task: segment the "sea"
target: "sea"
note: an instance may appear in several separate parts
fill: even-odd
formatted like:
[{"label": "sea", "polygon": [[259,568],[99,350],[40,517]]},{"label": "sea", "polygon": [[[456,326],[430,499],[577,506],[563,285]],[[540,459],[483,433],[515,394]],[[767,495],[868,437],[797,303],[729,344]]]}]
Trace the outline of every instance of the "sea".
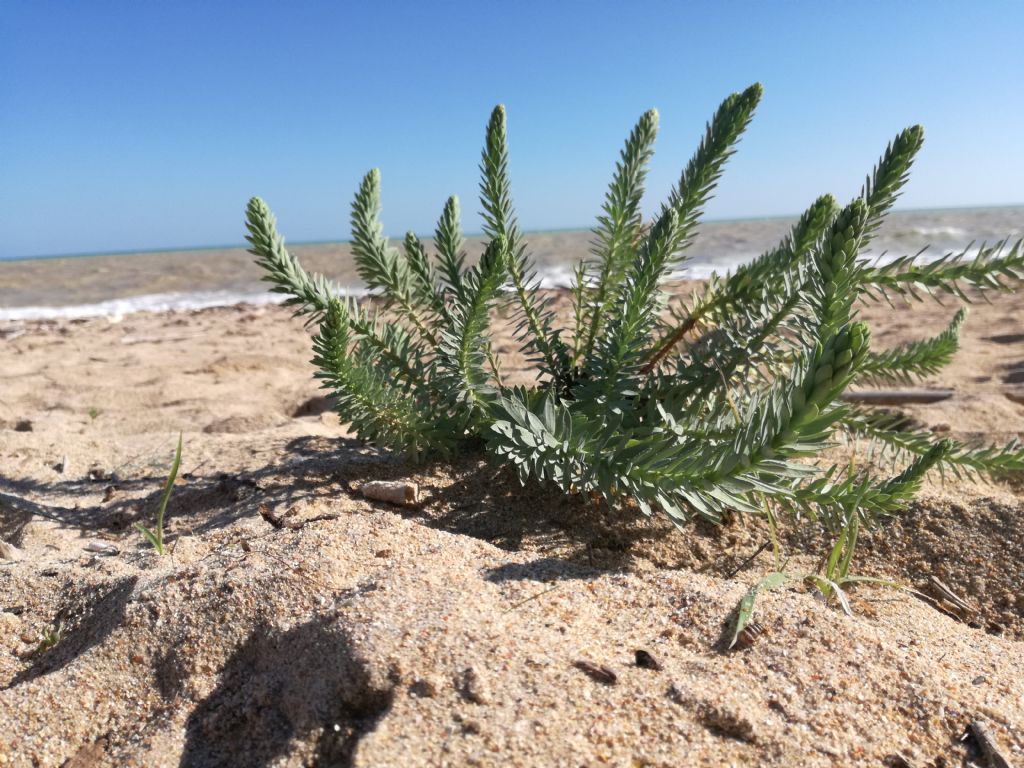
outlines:
[{"label": "sea", "polygon": [[[0,321],[88,317],[107,317],[114,321],[129,313],[195,309],[244,303],[263,304],[282,301],[281,294],[270,293],[252,256],[242,246],[40,258],[0,261]],[[888,216],[863,258],[877,262],[917,253],[920,260],[933,260],[950,253],[966,252],[971,258],[982,245],[1024,237],[1024,205],[1017,206],[894,211]],[[668,277],[675,279],[703,279],[714,273],[724,274],[777,244],[797,220],[796,216],[705,221],[679,268]],[[588,230],[563,230],[528,233],[526,237],[542,287],[568,287],[578,261],[589,258],[594,235]],[[307,270],[324,273],[351,295],[367,293],[356,271],[348,242],[288,244]],[[468,261],[477,258],[483,247],[482,238],[467,238]]]}]

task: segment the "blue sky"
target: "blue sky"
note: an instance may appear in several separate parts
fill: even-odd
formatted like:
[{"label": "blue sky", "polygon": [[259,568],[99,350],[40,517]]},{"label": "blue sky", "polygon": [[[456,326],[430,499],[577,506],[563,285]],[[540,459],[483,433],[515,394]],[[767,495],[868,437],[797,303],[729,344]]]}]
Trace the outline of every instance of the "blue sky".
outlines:
[{"label": "blue sky", "polygon": [[591,226],[623,139],[644,109],[658,106],[662,124],[649,182],[648,210],[653,210],[693,151],[707,118],[725,95],[760,80],[766,96],[707,213],[715,218],[794,214],[825,190],[844,198],[854,195],[887,141],[906,124],[924,123],[928,139],[901,207],[922,207],[1024,203],[1024,58],[1020,50],[1024,2],[876,2],[450,2],[136,2],[4,0],[0,7],[0,258],[239,243],[246,200],[255,193],[267,199],[290,241],[347,239],[349,202],[363,173],[373,166],[383,170],[384,223],[390,235],[431,232],[447,194],[460,194],[467,231],[477,230],[476,167],[488,112],[499,101],[508,107],[513,188],[522,224],[529,229]]}]

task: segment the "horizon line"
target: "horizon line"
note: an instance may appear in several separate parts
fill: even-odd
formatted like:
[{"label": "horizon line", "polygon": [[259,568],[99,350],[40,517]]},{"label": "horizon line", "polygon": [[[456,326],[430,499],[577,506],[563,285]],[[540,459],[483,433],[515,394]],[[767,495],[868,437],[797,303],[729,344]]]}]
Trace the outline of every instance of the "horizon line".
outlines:
[{"label": "horizon line", "polygon": [[[227,244],[210,244],[187,246],[174,246],[132,249],[105,250],[21,256],[0,257],[0,262],[6,262],[111,256],[123,256],[136,254],[177,253],[211,250],[247,249],[247,244],[243,242]],[[962,211],[987,209],[1024,208],[1024,201],[1011,203],[987,205],[966,205],[906,208],[893,208],[890,213],[909,213],[935,211]],[[711,218],[705,219],[703,223],[724,223],[789,219],[797,219],[801,213],[783,214]],[[570,226],[523,230],[522,235],[539,234],[549,234],[592,231],[592,227]],[[327,239],[325,240],[298,240],[287,243],[294,246],[307,246],[351,243],[351,239]],[[463,233],[466,238],[481,238],[485,233],[479,232]],[[434,232],[427,235],[416,235],[424,240],[434,240]],[[389,237],[388,240],[400,240],[400,237]]]}]

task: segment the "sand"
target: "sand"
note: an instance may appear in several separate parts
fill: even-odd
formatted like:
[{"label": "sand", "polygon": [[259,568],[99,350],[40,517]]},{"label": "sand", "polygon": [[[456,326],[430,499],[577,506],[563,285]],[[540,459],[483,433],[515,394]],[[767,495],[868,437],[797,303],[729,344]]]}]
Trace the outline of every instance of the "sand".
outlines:
[{"label": "sand", "polygon": [[[0,323],[0,539],[9,546],[0,551],[0,766],[329,765],[381,766],[986,765],[974,739],[960,740],[971,721],[981,720],[1012,764],[1024,766],[1024,485],[1019,479],[930,481],[918,501],[891,525],[864,536],[856,572],[894,579],[927,595],[936,576],[970,606],[959,620],[912,593],[865,587],[852,592],[852,618],[797,586],[766,594],[757,602],[764,633],[743,650],[725,650],[733,608],[771,564],[763,526],[749,519],[676,531],[664,522],[605,512],[517,483],[504,468],[473,459],[416,467],[396,461],[352,440],[326,407],[310,375],[308,331],[280,307],[239,307],[182,313],[131,315],[116,324],[103,320]],[[973,308],[956,363],[928,384],[956,391],[948,401],[901,409],[937,434],[1001,442],[1024,434],[1024,298],[1003,295]],[[955,310],[927,303],[910,310],[865,307],[878,346],[888,346],[938,330]],[[185,439],[181,472],[169,505],[170,555],[157,558],[133,525],[151,524],[179,430]],[[422,503],[409,509],[365,500],[357,490],[368,479],[410,479],[420,483]],[[813,568],[827,543],[815,532],[789,531],[785,540],[791,568]],[[647,651],[659,669],[636,665],[637,650]],[[508,363],[522,381],[531,376],[513,356]]]}]

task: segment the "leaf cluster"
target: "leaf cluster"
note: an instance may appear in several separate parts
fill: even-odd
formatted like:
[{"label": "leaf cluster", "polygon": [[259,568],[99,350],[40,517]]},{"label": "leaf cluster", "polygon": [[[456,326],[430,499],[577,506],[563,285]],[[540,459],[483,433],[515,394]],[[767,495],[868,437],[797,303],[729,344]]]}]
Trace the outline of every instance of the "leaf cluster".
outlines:
[{"label": "leaf cluster", "polygon": [[[717,522],[729,511],[814,517],[838,532],[895,513],[917,490],[932,468],[992,473],[1024,468],[1021,445],[975,448],[935,439],[928,433],[900,433],[884,420],[840,401],[849,386],[900,383],[933,375],[955,354],[965,314],[960,310],[940,335],[881,353],[870,349],[870,329],[856,317],[858,299],[918,297],[926,293],[969,299],[966,289],[1001,290],[1024,275],[1022,243],[983,248],[973,260],[966,251],[925,265],[908,256],[879,267],[866,264],[860,256],[897,198],[924,138],[919,125],[901,132],[889,145],[858,196],[843,207],[829,194],[816,199],[777,246],[729,274],[714,278],[682,306],[671,306],[664,282],[685,263],[703,212],[762,95],[760,84],[726,98],[708,123],[693,155],[652,220],[642,217],[644,184],[659,125],[655,109],[643,114],[624,143],[594,230],[591,254],[575,268],[571,327],[560,327],[550,296],[541,291],[532,255],[517,222],[511,190],[505,109],[497,106],[488,122],[480,165],[480,198],[487,247],[475,265],[467,258],[457,197],[446,200],[430,249],[411,232],[397,248],[386,238],[380,218],[380,175],[375,169],[364,176],[351,208],[354,259],[363,280],[380,298],[376,310],[356,303],[319,275],[308,275],[286,248],[267,205],[256,197],[247,206],[248,240],[272,287],[317,327],[313,361],[343,420],[363,439],[419,459],[481,449],[516,469],[523,481],[543,482],[684,523],[696,516]],[[820,464],[819,454],[843,432],[864,435],[893,456],[893,476],[877,478],[850,466]],[[505,386],[492,339],[492,318],[499,307],[511,308],[519,350],[537,367],[534,387]]]}]

